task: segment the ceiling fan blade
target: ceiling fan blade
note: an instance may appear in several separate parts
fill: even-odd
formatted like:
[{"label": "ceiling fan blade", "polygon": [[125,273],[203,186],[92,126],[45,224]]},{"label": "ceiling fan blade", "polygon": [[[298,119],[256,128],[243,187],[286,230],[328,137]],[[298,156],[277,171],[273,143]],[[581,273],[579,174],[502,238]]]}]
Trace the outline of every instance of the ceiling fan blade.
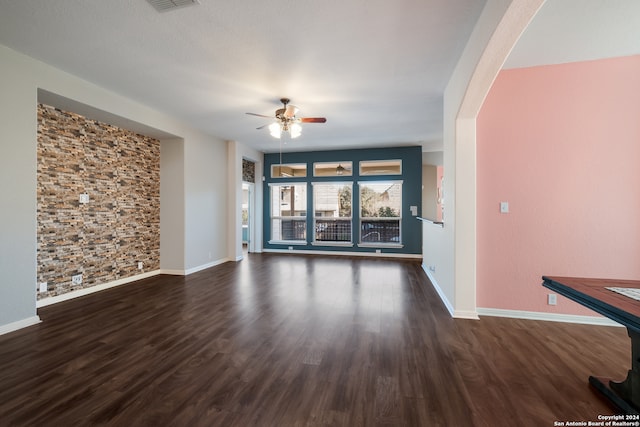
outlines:
[{"label": "ceiling fan blade", "polygon": [[264,125],[263,125],[259,127],[258,127],[255,129],[260,130],[264,128],[269,126],[271,124],[266,124]]},{"label": "ceiling fan blade", "polygon": [[254,113],[250,113],[248,112],[245,114],[250,115],[261,117],[268,118],[272,118],[274,117],[270,116]]},{"label": "ceiling fan blade", "polygon": [[324,123],[326,122],[326,118],[322,117],[303,117],[305,118],[300,118],[300,121],[303,123]]}]

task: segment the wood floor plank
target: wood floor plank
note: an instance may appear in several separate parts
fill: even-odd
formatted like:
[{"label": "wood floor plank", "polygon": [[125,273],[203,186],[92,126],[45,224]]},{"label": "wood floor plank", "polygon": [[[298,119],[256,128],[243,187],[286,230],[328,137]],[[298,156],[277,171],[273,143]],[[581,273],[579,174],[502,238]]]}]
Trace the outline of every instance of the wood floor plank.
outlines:
[{"label": "wood floor plank", "polygon": [[479,321],[451,318],[417,261],[265,254],[251,254],[239,263],[227,263],[187,276],[160,276],[39,309],[43,323],[0,337],[0,426],[102,425],[127,426],[452,426],[553,425],[554,421],[589,420],[614,412],[587,385],[588,374],[623,378],[629,366],[630,345],[625,329],[487,317]]}]

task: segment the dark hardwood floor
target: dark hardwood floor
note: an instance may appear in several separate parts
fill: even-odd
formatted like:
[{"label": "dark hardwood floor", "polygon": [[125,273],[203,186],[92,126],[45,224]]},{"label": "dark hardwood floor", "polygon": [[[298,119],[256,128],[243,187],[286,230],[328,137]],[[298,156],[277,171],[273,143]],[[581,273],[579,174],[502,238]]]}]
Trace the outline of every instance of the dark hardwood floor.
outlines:
[{"label": "dark hardwood floor", "polygon": [[588,386],[588,374],[624,377],[630,364],[630,343],[623,328],[603,327],[486,317],[479,321],[451,319],[417,262],[359,258],[255,254],[238,263],[227,263],[186,277],[159,276],[38,310],[43,323],[0,337],[0,426],[70,426],[91,425],[154,426],[553,426],[555,421],[597,420],[597,415],[614,413]]}]

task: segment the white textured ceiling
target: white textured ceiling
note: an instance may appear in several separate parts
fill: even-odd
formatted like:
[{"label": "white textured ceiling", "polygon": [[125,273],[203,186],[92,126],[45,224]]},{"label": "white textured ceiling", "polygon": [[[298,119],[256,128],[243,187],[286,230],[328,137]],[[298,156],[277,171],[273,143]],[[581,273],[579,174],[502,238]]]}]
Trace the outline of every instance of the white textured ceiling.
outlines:
[{"label": "white textured ceiling", "polygon": [[299,107],[303,116],[325,116],[327,124],[304,124],[302,137],[287,144],[285,150],[302,150],[421,144],[427,149],[440,146],[442,137],[442,97],[445,86],[486,0],[336,0],[314,1],[288,0],[236,1],[200,0],[200,4],[159,13],[145,0],[0,0],[0,43],[18,51],[190,123],[194,126],[220,138],[239,141],[262,151],[278,151],[278,141],[270,137],[267,129],[255,129],[270,121],[244,113],[273,114],[283,96]]},{"label": "white textured ceiling", "polygon": [[516,68],[591,60],[640,54],[640,0],[547,0],[541,8],[521,37],[506,62],[503,68]]},{"label": "white textured ceiling", "polygon": [[[239,141],[264,152],[278,151],[280,143],[269,136],[267,129],[254,129],[270,121],[244,114],[248,112],[271,114],[280,107],[279,98],[288,96],[304,116],[326,116],[327,124],[304,124],[302,137],[286,144],[284,150],[314,150],[420,144],[426,152],[442,148],[442,104],[444,88],[486,0],[336,0],[314,1],[292,0],[199,0],[199,4],[159,13],[145,0],[0,0],[0,44],[4,45],[173,116],[222,139]],[[547,0],[504,64],[508,68],[568,62],[640,53],[640,0]],[[74,102],[41,91],[41,97],[72,107]],[[102,120],[110,117],[85,105],[87,112]]]}]

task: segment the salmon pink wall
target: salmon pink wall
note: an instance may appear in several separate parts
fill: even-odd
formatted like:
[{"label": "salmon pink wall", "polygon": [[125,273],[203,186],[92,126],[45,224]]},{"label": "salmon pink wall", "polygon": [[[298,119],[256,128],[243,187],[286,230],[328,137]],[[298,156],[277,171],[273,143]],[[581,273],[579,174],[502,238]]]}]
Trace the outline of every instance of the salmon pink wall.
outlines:
[{"label": "salmon pink wall", "polygon": [[[501,71],[484,104],[477,121],[477,307],[595,316],[595,313],[559,296],[557,306],[547,306],[546,296],[550,291],[540,285],[542,275],[640,279],[640,56]],[[509,201],[510,212],[502,215],[499,208],[500,201]]]}]

